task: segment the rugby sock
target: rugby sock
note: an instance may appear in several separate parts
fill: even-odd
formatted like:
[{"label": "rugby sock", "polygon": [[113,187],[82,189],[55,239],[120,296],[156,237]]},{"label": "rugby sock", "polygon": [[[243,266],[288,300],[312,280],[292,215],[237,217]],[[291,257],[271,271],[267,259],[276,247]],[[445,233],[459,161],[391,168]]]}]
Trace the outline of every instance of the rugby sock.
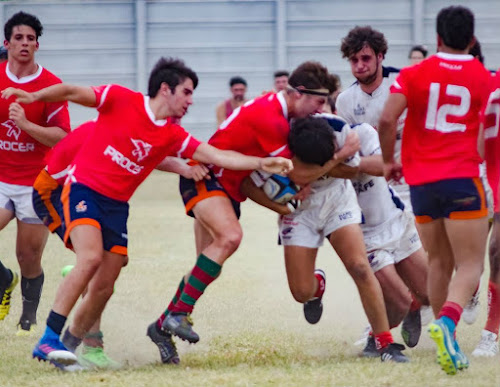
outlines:
[{"label": "rugby sock", "polygon": [[414,295],[412,294],[411,293],[412,302],[411,302],[409,311],[412,312],[414,312],[418,310],[422,307],[422,303],[416,299]]},{"label": "rugby sock", "polygon": [[320,297],[324,294],[325,288],[325,281],[324,277],[319,274],[315,274],[318,284],[316,292],[313,297],[315,298]]},{"label": "rugby sock", "polygon": [[222,266],[202,254],[200,254],[184,288],[177,302],[170,312],[173,313],[191,313],[196,302],[203,293],[207,286],[217,278],[220,273]]},{"label": "rugby sock", "polygon": [[60,336],[67,318],[68,317],[59,314],[51,310],[48,317],[46,325],[50,328],[59,336]]},{"label": "rugby sock", "polygon": [[175,305],[179,299],[185,286],[185,281],[183,276],[175,294],[167,308],[157,321],[157,326],[161,328],[163,322],[167,315],[174,309]]},{"label": "rugby sock", "polygon": [[442,320],[447,326],[450,332],[453,333],[455,332],[455,329],[460,319],[463,309],[459,304],[450,301],[446,301],[441,310],[439,314],[438,319],[442,319]]},{"label": "rugby sock", "polygon": [[62,340],[62,342],[66,348],[70,351],[74,353],[76,349],[80,344],[82,341],[82,339],[75,336],[69,331],[69,328],[67,328],[64,333]]},{"label": "rugby sock", "polygon": [[0,289],[7,289],[11,283],[13,279],[13,275],[12,271],[4,266],[0,260]]},{"label": "rugby sock", "polygon": [[488,314],[487,321],[484,329],[494,333],[498,336],[500,323],[500,304],[499,289],[499,285],[495,283],[490,280],[488,286]]},{"label": "rugby sock", "polygon": [[103,348],[104,346],[103,338],[103,334],[101,330],[97,332],[89,332],[84,336],[83,341],[84,345],[96,348],[98,347]]},{"label": "rugby sock", "polygon": [[390,331],[386,331],[377,334],[373,334],[373,336],[375,340],[376,347],[379,351],[380,350],[387,347],[389,345],[394,342],[393,339],[392,335]]},{"label": "rugby sock", "polygon": [[36,325],[36,314],[38,307],[40,299],[44,281],[44,275],[43,270],[40,276],[32,279],[29,279],[23,276],[21,280],[21,287],[23,302],[23,311],[21,317],[21,321],[27,320]]}]

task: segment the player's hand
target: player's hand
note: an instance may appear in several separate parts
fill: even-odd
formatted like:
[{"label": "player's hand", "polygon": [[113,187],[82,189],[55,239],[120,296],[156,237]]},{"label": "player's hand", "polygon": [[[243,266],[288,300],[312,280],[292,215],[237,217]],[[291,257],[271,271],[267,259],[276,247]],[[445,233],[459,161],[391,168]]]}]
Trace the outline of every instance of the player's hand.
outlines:
[{"label": "player's hand", "polygon": [[354,131],[350,131],[347,135],[344,145],[334,156],[335,159],[344,160],[354,155],[360,148],[360,142],[358,134]]},{"label": "player's hand", "polygon": [[384,176],[385,177],[387,181],[392,180],[399,182],[403,176],[402,171],[402,166],[400,163],[394,162],[385,162],[383,166]]},{"label": "player's hand", "polygon": [[25,112],[24,108],[18,103],[14,102],[9,105],[9,119],[13,120],[20,129],[23,130],[28,122],[26,118]]},{"label": "player's hand", "polygon": [[301,189],[295,194],[293,198],[294,200],[303,201],[311,194],[312,190],[310,184],[308,184],[306,185],[301,187]]},{"label": "player's hand", "polygon": [[11,87],[4,89],[1,93],[1,97],[5,99],[9,99],[12,95],[17,97],[16,102],[21,103],[26,103],[26,104],[34,102],[35,100],[33,93],[29,93],[23,90]]},{"label": "player's hand", "polygon": [[257,169],[261,169],[266,172],[274,174],[279,174],[284,176],[288,174],[289,172],[293,170],[293,165],[292,160],[281,157],[269,157],[265,158],[262,158],[260,164],[262,165]]},{"label": "player's hand", "polygon": [[209,173],[209,169],[203,164],[202,165],[201,163],[190,166],[187,172],[183,176],[188,179],[192,179],[197,182],[200,181],[204,179],[210,180],[211,178]]}]

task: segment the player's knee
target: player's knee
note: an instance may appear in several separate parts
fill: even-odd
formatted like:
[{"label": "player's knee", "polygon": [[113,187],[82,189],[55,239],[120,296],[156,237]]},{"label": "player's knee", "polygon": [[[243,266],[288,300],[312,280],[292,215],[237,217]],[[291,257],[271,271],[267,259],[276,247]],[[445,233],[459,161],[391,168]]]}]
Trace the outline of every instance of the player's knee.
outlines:
[{"label": "player's knee", "polygon": [[296,301],[300,303],[304,303],[308,301],[312,298],[311,290],[304,287],[294,286],[290,288],[292,295],[295,300]]},{"label": "player's knee", "polygon": [[367,281],[372,275],[373,277],[373,273],[371,268],[367,262],[359,261],[361,262],[355,262],[347,266],[346,268],[351,276],[355,282],[362,282]]},{"label": "player's knee", "polygon": [[222,245],[223,248],[231,254],[236,251],[240,244],[243,236],[241,229],[234,229],[232,230],[228,230],[219,236],[218,243]]},{"label": "player's knee", "polygon": [[17,259],[21,267],[26,266],[35,266],[40,265],[41,259],[41,249],[31,248],[28,246],[24,246],[17,248],[16,253]]},{"label": "player's knee", "polygon": [[491,277],[494,278],[499,273],[500,269],[500,245],[497,243],[490,243],[489,249],[490,265]]}]

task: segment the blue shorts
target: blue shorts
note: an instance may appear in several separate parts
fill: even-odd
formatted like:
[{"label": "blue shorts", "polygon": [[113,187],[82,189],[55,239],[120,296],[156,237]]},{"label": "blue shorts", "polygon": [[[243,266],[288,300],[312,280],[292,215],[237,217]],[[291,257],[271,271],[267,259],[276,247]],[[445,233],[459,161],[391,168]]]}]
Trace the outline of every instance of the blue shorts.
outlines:
[{"label": "blue shorts", "polygon": [[179,188],[185,207],[186,214],[192,217],[195,217],[192,209],[197,203],[207,198],[217,196],[221,196],[229,198],[238,220],[241,213],[240,208],[240,203],[232,199],[227,193],[217,180],[217,179],[212,172],[210,172],[211,180],[204,179],[200,181],[196,182],[192,179],[187,179],[181,176],[180,175]]},{"label": "blue shorts", "polygon": [[427,223],[440,218],[446,218],[458,220],[482,218],[488,215],[488,211],[486,199],[485,191],[480,178],[458,178],[456,179],[449,179],[420,185],[410,186],[410,192],[413,209],[417,223]]},{"label": "blue shorts", "polygon": [[62,191],[62,187],[50,175],[44,168],[37,177],[34,183],[33,188],[32,200],[34,209],[37,215],[49,229],[53,233],[57,234],[63,241],[64,237],[64,226],[62,205],[60,199]]},{"label": "blue shorts", "polygon": [[69,234],[74,227],[82,224],[91,225],[101,230],[102,234],[104,250],[127,256],[127,244],[128,240],[127,231],[127,222],[129,210],[129,203],[116,200],[103,195],[80,183],[73,183],[71,184],[65,184],[61,197],[61,201],[63,205],[64,217],[66,228],[64,237],[64,241],[69,248],[70,243]]}]

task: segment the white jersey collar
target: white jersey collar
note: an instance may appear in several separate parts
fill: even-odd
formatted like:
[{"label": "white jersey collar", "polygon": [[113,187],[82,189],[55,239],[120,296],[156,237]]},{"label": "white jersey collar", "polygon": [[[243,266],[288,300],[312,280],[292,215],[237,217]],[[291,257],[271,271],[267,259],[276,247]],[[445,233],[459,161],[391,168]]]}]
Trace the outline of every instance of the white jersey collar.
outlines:
[{"label": "white jersey collar", "polygon": [[435,54],[440,58],[449,60],[462,61],[468,61],[473,59],[474,58],[472,55],[466,54],[455,54],[440,52],[439,52]]},{"label": "white jersey collar", "polygon": [[165,119],[156,120],[155,116],[151,109],[150,104],[150,97],[148,96],[143,96],[144,100],[144,105],[146,112],[148,116],[154,125],[159,126],[164,126],[167,122],[167,120]]},{"label": "white jersey collar", "polygon": [[276,96],[282,108],[283,113],[284,117],[288,120],[288,110],[286,100],[284,96],[284,92],[286,91],[280,91],[280,92],[276,94]]},{"label": "white jersey collar", "polygon": [[12,81],[16,83],[23,84],[27,83],[39,77],[43,70],[43,67],[37,63],[38,67],[37,71],[33,74],[23,77],[19,78],[9,70],[9,65],[7,62],[6,69],[6,74],[8,78]]}]

